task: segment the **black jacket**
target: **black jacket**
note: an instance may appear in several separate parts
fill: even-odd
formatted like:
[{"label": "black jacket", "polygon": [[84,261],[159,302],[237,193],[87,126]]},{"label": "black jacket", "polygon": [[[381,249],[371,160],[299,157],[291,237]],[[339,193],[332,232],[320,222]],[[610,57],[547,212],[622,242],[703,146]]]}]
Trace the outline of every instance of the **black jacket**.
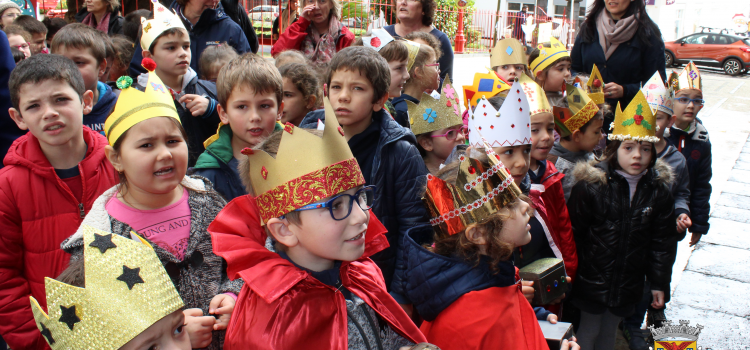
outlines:
[{"label": "black jacket", "polygon": [[643,295],[644,275],[650,280],[652,290],[664,291],[668,299],[672,268],[676,255],[677,232],[674,211],[674,201],[670,190],[673,177],[670,167],[664,162],[658,159],[656,166],[641,177],[631,202],[628,181],[606,163],[579,163],[573,172],[579,181],[573,188],[568,203],[572,227],[577,247],[579,262],[576,280],[573,286],[573,302],[583,310],[592,313],[600,313],[607,309],[619,316],[629,316]]},{"label": "black jacket", "polygon": [[254,28],[245,8],[240,4],[238,0],[221,0],[222,5],[227,15],[236,23],[240,26],[246,37],[251,50],[253,53],[257,53],[259,46],[258,38]]},{"label": "black jacket", "polygon": [[[108,35],[123,34],[123,27],[124,19],[122,16],[118,16],[112,13],[109,20]],[[82,23],[85,18],[89,13],[84,5],[78,13],[74,17],[78,23]]]},{"label": "black jacket", "polygon": [[[373,123],[379,124],[381,128],[376,152],[371,169],[371,185],[377,185],[375,201],[372,211],[385,226],[388,231],[387,236],[390,247],[372,256],[372,260],[379,266],[383,273],[389,291],[399,255],[402,238],[411,227],[429,223],[428,213],[421,200],[424,185],[419,181],[429,173],[416,146],[416,137],[408,130],[399,126],[385,111],[373,113]],[[321,109],[308,113],[299,126],[306,128],[316,128],[318,120],[325,120],[325,111]]]}]

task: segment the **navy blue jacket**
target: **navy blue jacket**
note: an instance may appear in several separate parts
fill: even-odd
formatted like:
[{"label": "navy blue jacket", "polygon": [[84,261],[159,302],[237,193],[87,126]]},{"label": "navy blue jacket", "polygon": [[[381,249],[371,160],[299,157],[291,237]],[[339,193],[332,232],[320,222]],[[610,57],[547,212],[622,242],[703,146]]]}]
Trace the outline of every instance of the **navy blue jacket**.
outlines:
[{"label": "navy blue jacket", "polygon": [[602,76],[604,83],[614,82],[624,87],[624,96],[619,99],[605,99],[614,108],[619,100],[623,109],[631,101],[642,85],[646,83],[657,70],[660,74],[663,81],[667,79],[664,52],[664,43],[660,36],[650,35],[650,46],[644,45],[636,34],[630,40],[619,45],[609,59],[605,60],[604,52],[599,42],[598,32],[594,34],[592,42],[588,43],[584,41],[582,33],[577,36],[571,54],[572,63],[571,68],[573,72],[590,74],[595,63]]},{"label": "navy blue jacket", "polygon": [[93,130],[104,135],[104,125],[106,120],[112,111],[118,99],[118,95],[114,92],[110,86],[101,82],[97,82],[97,89],[99,93],[99,99],[92,109],[91,112],[83,116],[83,125],[87,126]]},{"label": "navy blue jacket", "polygon": [[[12,143],[19,137],[25,134],[27,131],[20,130],[15,123],[10,117],[8,110],[12,107],[9,88],[9,78],[12,71],[15,67],[15,63],[6,34],[0,30],[0,157],[4,158]],[[4,165],[0,163],[0,169]]]},{"label": "navy blue jacket", "polygon": [[712,175],[712,164],[711,145],[707,129],[702,124],[699,119],[696,119],[695,128],[687,132],[673,127],[668,129],[665,138],[680,151],[686,160],[689,176],[689,184],[690,196],[689,207],[692,224],[690,232],[705,234],[709,231],[709,218],[710,206],[709,202],[712,189],[710,182]]},{"label": "navy blue jacket", "polygon": [[[424,185],[418,181],[429,173],[416,146],[416,137],[408,130],[398,125],[385,110],[372,113],[373,123],[379,124],[381,128],[370,177],[372,183],[367,184],[377,186],[375,201],[372,211],[388,230],[387,237],[390,247],[370,257],[382,270],[386,285],[390,289],[391,283],[397,263],[397,258],[402,238],[409,228],[429,222],[428,214],[421,200]],[[322,109],[308,113],[299,126],[306,128],[316,128],[318,120],[325,120],[325,110]]]},{"label": "navy blue jacket", "polygon": [[[203,11],[200,18],[194,27],[190,22],[183,19],[183,23],[188,30],[191,43],[191,68],[199,73],[198,65],[201,53],[210,45],[216,45],[226,41],[231,46],[241,55],[246,52],[251,51],[247,38],[241,27],[236,23],[225,13],[220,2],[215,9],[207,9]],[[140,40],[136,43],[135,52],[130,64],[130,75],[134,78],[147,71],[141,65],[143,48],[140,47]],[[176,12],[181,19],[182,17],[179,6],[175,0],[169,8]]]},{"label": "navy blue jacket", "polygon": [[409,95],[401,93],[403,94],[399,96],[392,99],[392,104],[397,114],[393,116],[397,123],[403,127],[410,129],[409,117],[408,112],[408,106],[406,101],[410,101],[416,104],[420,104],[420,101],[413,97]]}]

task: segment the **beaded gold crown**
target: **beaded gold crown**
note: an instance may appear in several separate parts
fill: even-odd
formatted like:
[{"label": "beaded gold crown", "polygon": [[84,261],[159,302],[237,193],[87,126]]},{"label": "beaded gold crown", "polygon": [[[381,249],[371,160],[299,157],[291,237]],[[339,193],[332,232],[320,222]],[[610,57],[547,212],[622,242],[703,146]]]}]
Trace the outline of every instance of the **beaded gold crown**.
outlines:
[{"label": "beaded gold crown", "polygon": [[560,58],[570,56],[564,44],[563,44],[557,39],[551,36],[550,41],[550,47],[545,47],[541,42],[538,46],[540,53],[536,59],[532,61],[529,67],[531,69],[535,76]]},{"label": "beaded gold crown", "polygon": [[633,99],[622,112],[618,103],[615,113],[615,120],[610,126],[611,132],[608,136],[608,140],[628,140],[654,142],[659,140],[655,135],[657,127],[655,116],[650,107],[642,91],[639,90]]},{"label": "beaded gold crown", "polygon": [[568,136],[592,119],[599,109],[594,101],[589,98],[585,91],[576,86],[566,84],[566,101],[569,108],[559,107],[553,107],[553,113],[555,120],[555,128],[561,137]]},{"label": "beaded gold crown", "polygon": [[409,120],[412,132],[416,135],[427,133],[458,125],[462,125],[463,121],[461,115],[460,104],[457,92],[447,74],[444,80],[441,94],[439,99],[435,99],[431,95],[424,93],[418,105],[407,100]]},{"label": "beaded gold crown", "polygon": [[136,235],[130,239],[83,225],[85,288],[76,287],[45,277],[45,284],[48,313],[42,309],[36,299],[30,297],[32,311],[38,328],[52,349],[83,349],[114,350],[118,349],[164,317],[182,308],[184,304],[153,248],[143,239]]},{"label": "beaded gold crown", "polygon": [[188,32],[178,15],[155,0],[152,0],[153,8],[153,19],[149,20],[144,17],[141,18],[141,37],[140,42],[143,50],[148,50],[156,38],[165,31],[172,28],[180,28]]},{"label": "beaded gold crown", "polygon": [[523,45],[517,39],[507,38],[498,41],[492,51],[490,59],[492,68],[505,65],[513,65],[520,64],[527,65],[526,51]]}]

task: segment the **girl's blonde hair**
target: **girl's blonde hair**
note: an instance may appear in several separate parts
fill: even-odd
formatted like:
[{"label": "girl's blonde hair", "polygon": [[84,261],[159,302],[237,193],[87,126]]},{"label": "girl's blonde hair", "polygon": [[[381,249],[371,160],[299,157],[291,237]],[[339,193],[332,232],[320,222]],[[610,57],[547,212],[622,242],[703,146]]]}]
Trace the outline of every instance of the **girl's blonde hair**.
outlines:
[{"label": "girl's blonde hair", "polygon": [[428,44],[433,49],[438,60],[442,57],[443,54],[440,42],[435,36],[429,33],[420,31],[416,31],[410,33],[404,37],[404,39],[414,41],[418,39]]},{"label": "girl's blonde hair", "polygon": [[432,57],[437,57],[434,50],[430,46],[426,45],[420,45],[419,50],[417,54],[413,65],[409,72],[410,78],[406,81],[405,85],[409,86],[413,84],[422,83],[416,75],[415,73],[418,68],[422,73],[426,69],[425,65],[429,62],[427,61]]}]

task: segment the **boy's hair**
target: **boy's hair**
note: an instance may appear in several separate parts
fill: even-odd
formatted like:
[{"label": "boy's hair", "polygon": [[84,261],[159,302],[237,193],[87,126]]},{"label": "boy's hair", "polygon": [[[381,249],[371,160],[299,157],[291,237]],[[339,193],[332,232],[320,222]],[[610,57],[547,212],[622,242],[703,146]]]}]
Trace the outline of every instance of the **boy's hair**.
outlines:
[{"label": "boy's hair", "polygon": [[71,260],[68,267],[56,278],[57,281],[76,287],[85,288],[85,269],[84,258],[79,259]]},{"label": "boy's hair", "polygon": [[303,55],[301,51],[295,50],[286,50],[276,55],[275,60],[275,66],[280,67],[283,65],[294,62],[304,64],[309,64],[309,60]]},{"label": "boy's hair", "polygon": [[116,53],[115,48],[111,39],[108,34],[98,30],[95,30],[100,37],[100,39],[103,43],[105,47],[105,58],[107,59],[108,63],[112,63],[115,57]]},{"label": "boy's hair", "polygon": [[63,56],[50,54],[43,54],[41,55],[35,55],[21,61],[11,73],[9,81],[9,88],[13,107],[20,111],[19,107],[20,101],[20,91],[22,86],[26,84],[39,84],[48,80],[53,80],[68,83],[76,92],[81,100],[85,90],[83,79],[79,70],[73,61]]},{"label": "boy's hair", "polygon": [[[402,61],[408,60],[408,48],[403,40],[395,39],[381,48],[378,52],[381,56],[385,58],[387,62]],[[355,39],[351,46],[364,46],[362,37],[369,36],[373,34],[369,31],[361,37]]]},{"label": "boy's hair", "polygon": [[13,21],[13,24],[20,26],[32,35],[37,34],[47,34],[48,30],[46,26],[35,18],[31,16],[27,15],[21,15]]},{"label": "boy's hair", "polygon": [[3,30],[9,38],[12,35],[17,35],[22,37],[27,43],[31,42],[33,38],[31,34],[20,26],[15,24],[11,24],[3,28]]},{"label": "boy's hair", "polygon": [[416,82],[417,78],[414,73],[417,68],[424,69],[426,64],[428,60],[431,56],[435,55],[435,53],[431,46],[424,45],[420,45],[418,52],[416,56],[413,64],[409,72],[410,76],[404,85],[410,85]]},{"label": "boy's hair", "polygon": [[47,17],[41,22],[47,27],[47,33],[46,37],[49,43],[52,39],[60,29],[68,25],[68,22],[61,18],[52,18]]},{"label": "boy's hair", "polygon": [[355,47],[350,46],[336,53],[330,62],[329,71],[327,75],[326,82],[330,88],[332,76],[335,72],[341,70],[348,70],[358,72],[369,80],[374,89],[373,100],[373,104],[388,94],[391,79],[390,70],[387,61],[374,50],[363,46]]},{"label": "boy's hair", "polygon": [[419,39],[427,43],[434,51],[436,56],[436,60],[441,58],[443,54],[440,42],[435,36],[429,33],[420,31],[412,32],[404,37],[407,40],[415,41],[415,40]]},{"label": "boy's hair", "polygon": [[135,51],[134,42],[130,40],[130,38],[122,34],[118,34],[111,37],[111,41],[115,52],[114,60],[113,64],[116,63],[121,67],[127,67],[132,59],[134,55]]},{"label": "boy's hair", "polygon": [[306,102],[311,95],[316,98],[314,108],[322,106],[323,102],[322,89],[316,74],[308,65],[297,63],[290,63],[280,67],[279,71],[282,77],[289,79],[302,94]]},{"label": "boy's hair", "polygon": [[123,30],[123,34],[131,39],[134,43],[139,41],[140,34],[141,30],[141,18],[148,18],[150,14],[150,11],[145,9],[141,9],[132,12],[128,14],[124,17]]},{"label": "boy's hair", "polygon": [[97,64],[101,64],[107,57],[107,47],[98,30],[81,23],[75,23],[66,26],[59,30],[53,39],[51,44],[51,48],[53,52],[57,51],[60,47],[70,47],[80,49],[88,49],[97,62]]},{"label": "boy's hair", "polygon": [[263,93],[274,92],[277,99],[277,104],[281,104],[283,97],[283,83],[282,78],[278,70],[267,60],[257,55],[250,52],[235,58],[228,63],[221,69],[217,78],[217,92],[218,100],[222,107],[226,107],[228,99],[235,88],[242,85],[252,88],[255,93]]},{"label": "boy's hair", "polygon": [[[625,141],[618,140],[614,140],[607,144],[602,157],[602,161],[606,161],[611,167],[617,170],[621,170],[622,168],[619,164],[617,155],[617,151],[621,144]],[[652,144],[651,151],[651,159],[648,168],[653,168],[657,160],[657,154],[656,147]],[[642,142],[638,142],[639,144]]]},{"label": "boy's hair", "polygon": [[222,68],[227,63],[238,56],[238,55],[234,48],[225,42],[221,43],[222,44],[208,46],[201,54],[198,65],[202,78],[206,77],[208,72],[214,73]]},{"label": "boy's hair", "polygon": [[185,29],[173,27],[166,30],[158,35],[153,41],[147,50],[152,54],[154,53],[154,49],[161,38],[171,35],[178,35],[179,39],[184,37],[189,36]]},{"label": "boy's hair", "polygon": [[13,57],[15,63],[18,64],[21,60],[25,59],[25,54],[15,47],[11,47],[11,53]]}]

